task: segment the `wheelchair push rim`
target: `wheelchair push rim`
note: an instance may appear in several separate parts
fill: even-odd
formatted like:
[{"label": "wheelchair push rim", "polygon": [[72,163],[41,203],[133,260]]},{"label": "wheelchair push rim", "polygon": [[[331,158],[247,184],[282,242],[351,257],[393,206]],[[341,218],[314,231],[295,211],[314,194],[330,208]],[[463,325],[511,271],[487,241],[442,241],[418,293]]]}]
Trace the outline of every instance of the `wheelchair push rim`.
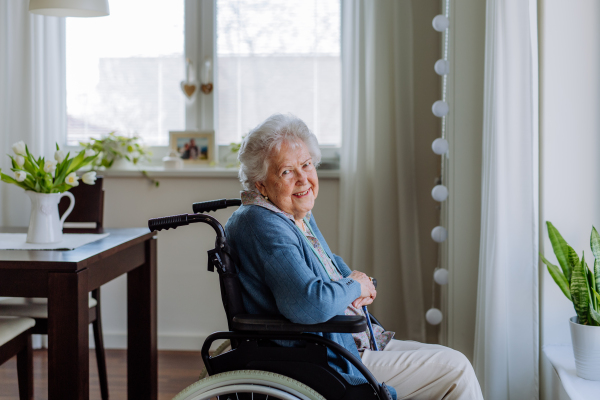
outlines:
[{"label": "wheelchair push rim", "polygon": [[[206,400],[227,394],[244,393],[249,393],[267,395],[269,399],[292,400],[326,400],[325,398],[309,387],[295,380],[285,376],[265,371],[251,370],[240,370],[217,374],[196,382],[178,394],[173,400]],[[230,396],[232,400],[237,400],[237,397]]]}]

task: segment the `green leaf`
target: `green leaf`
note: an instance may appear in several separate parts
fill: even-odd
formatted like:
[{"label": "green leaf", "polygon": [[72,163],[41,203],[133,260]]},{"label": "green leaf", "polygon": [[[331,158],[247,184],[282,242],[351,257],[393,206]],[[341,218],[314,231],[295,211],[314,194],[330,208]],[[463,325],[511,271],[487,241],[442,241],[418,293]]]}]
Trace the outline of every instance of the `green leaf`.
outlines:
[{"label": "green leaf", "polygon": [[600,236],[597,231],[595,227],[592,227],[592,230],[590,238],[590,243],[591,249],[593,254],[596,259],[600,259]]},{"label": "green leaf", "polygon": [[26,190],[30,190],[27,185],[22,182],[19,182],[17,181],[13,178],[5,174],[1,173],[0,174],[0,180],[1,180],[7,183],[11,183],[16,185]]},{"label": "green leaf", "polygon": [[589,306],[590,325],[600,326],[600,313],[597,312],[592,305],[591,303]]},{"label": "green leaf", "polygon": [[592,289],[592,291],[596,300],[599,305],[600,303],[600,295],[596,290]]},{"label": "green leaf", "polygon": [[73,159],[68,159],[68,155],[66,159],[65,158],[65,163],[66,163],[61,169],[60,173],[55,175],[57,176],[56,177],[54,183],[54,187],[56,188],[60,186],[63,183],[69,169],[73,161]]},{"label": "green leaf", "polygon": [[573,300],[571,294],[569,287],[569,283],[559,268],[551,263],[541,254],[540,255],[542,260],[547,267],[550,274],[554,280],[561,290],[569,300]]},{"label": "green leaf", "polygon": [[596,287],[594,288],[596,292],[600,293],[600,262],[596,258],[594,265],[594,273],[595,277]]},{"label": "green leaf", "polygon": [[549,236],[554,252],[561,267],[563,271],[564,276],[568,278],[572,275],[572,269],[569,262],[568,256],[569,252],[567,243],[560,234],[550,221],[547,221],[548,232]]},{"label": "green leaf", "polygon": [[71,164],[67,170],[65,176],[66,176],[72,172],[77,170],[84,159],[85,150],[82,150],[78,155],[73,158]]},{"label": "green leaf", "polygon": [[579,323],[584,325],[588,324],[589,302],[589,294],[587,277],[583,267],[584,259],[582,259],[582,262],[578,263],[573,271],[570,287],[571,296],[573,301],[574,307],[578,317]]},{"label": "green leaf", "polygon": [[[571,274],[573,272],[572,271],[575,267],[580,261],[578,256],[574,249],[570,246],[568,246],[568,258],[570,269]],[[568,282],[570,283],[571,277],[571,275],[567,276],[566,277]]]}]

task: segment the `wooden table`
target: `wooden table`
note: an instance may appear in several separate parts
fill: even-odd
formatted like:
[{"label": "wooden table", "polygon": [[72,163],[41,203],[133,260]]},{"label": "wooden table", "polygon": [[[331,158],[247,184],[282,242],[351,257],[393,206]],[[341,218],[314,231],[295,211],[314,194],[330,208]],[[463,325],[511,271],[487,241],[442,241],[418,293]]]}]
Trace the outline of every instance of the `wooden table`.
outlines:
[{"label": "wooden table", "polygon": [[[53,400],[89,399],[88,293],[122,274],[127,274],[128,354],[128,399],[157,400],[157,362],[156,237],[146,228],[130,228],[126,229],[104,229],[111,234],[105,238],[70,251],[42,251],[0,250],[0,296],[48,297],[48,399]],[[15,229],[0,229],[0,232],[15,232]]]}]

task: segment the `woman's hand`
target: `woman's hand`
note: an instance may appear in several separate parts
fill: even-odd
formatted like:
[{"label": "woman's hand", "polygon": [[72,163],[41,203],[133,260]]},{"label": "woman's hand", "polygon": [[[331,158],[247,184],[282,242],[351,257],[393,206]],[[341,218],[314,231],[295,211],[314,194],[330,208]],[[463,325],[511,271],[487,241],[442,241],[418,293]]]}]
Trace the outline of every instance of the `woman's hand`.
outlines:
[{"label": "woman's hand", "polygon": [[377,293],[375,288],[370,278],[365,274],[359,271],[353,271],[348,277],[360,283],[361,287],[361,294],[358,298],[353,301],[352,305],[357,308],[367,305],[371,304],[375,298]]}]

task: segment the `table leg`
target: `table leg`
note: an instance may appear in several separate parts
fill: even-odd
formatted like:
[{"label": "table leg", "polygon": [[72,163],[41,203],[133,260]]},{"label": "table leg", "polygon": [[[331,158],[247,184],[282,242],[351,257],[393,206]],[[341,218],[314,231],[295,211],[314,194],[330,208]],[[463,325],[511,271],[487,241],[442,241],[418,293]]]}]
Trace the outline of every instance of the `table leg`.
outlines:
[{"label": "table leg", "polygon": [[77,272],[58,272],[49,274],[48,311],[48,396],[49,400],[70,400],[89,399],[89,360],[88,307],[88,270]]},{"label": "table leg", "polygon": [[157,341],[157,301],[156,297],[157,279],[157,272],[156,239],[153,238],[145,242],[145,264],[131,271],[127,275],[128,319],[128,352],[127,357],[128,379],[128,399],[156,400],[158,396]]}]

